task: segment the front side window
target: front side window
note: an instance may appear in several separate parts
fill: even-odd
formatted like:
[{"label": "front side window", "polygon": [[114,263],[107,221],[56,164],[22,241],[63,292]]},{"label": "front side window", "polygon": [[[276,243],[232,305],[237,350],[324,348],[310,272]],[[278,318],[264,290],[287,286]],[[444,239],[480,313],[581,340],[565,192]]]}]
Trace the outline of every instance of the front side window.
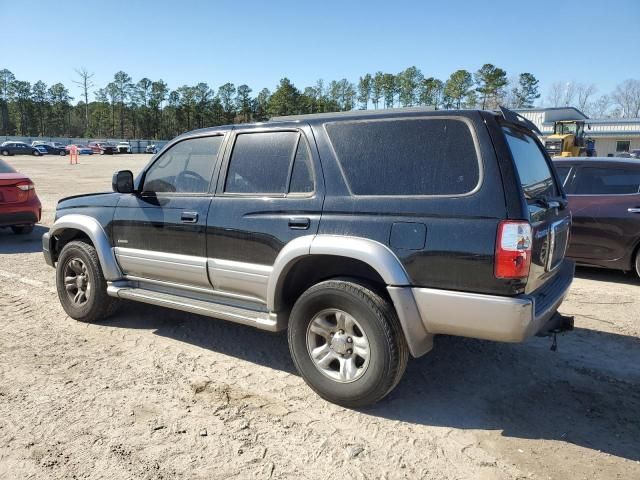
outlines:
[{"label": "front side window", "polygon": [[222,135],[218,136],[188,139],[174,145],[168,150],[150,167],[145,176],[144,185],[144,192],[165,193],[204,193],[208,192],[217,156],[223,139]]},{"label": "front side window", "polygon": [[514,128],[504,127],[503,130],[508,144],[511,151],[524,193],[526,199],[530,199],[543,198],[547,196],[556,196],[557,192],[549,164],[548,164],[544,154],[532,136]]},{"label": "front side window", "polygon": [[478,186],[480,175],[480,167],[474,141],[469,126],[461,120],[432,118],[434,119],[405,119],[327,123],[325,127],[350,189],[354,195],[408,196],[457,195],[467,194]]},{"label": "front side window", "polygon": [[640,170],[635,170],[619,168],[609,168],[583,167],[578,173],[575,182],[575,194],[584,195],[608,195],[631,194],[640,192]]},{"label": "front side window", "polygon": [[234,147],[231,156],[224,191],[225,193],[242,194],[286,194],[287,190],[290,171],[300,136],[298,132],[290,131],[277,131],[271,132],[244,133],[237,135]]}]

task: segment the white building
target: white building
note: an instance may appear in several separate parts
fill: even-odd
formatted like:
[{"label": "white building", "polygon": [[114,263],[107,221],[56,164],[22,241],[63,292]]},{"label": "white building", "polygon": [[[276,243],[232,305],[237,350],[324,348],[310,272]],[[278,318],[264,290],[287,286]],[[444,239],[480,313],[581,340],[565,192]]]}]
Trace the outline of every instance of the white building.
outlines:
[{"label": "white building", "polygon": [[640,118],[626,119],[591,119],[575,107],[559,107],[551,108],[517,109],[518,113],[534,123],[540,129],[544,136],[553,134],[553,122],[563,120],[585,120],[585,135],[595,140],[595,146],[598,156],[605,156],[619,152],[629,152],[640,148]]}]

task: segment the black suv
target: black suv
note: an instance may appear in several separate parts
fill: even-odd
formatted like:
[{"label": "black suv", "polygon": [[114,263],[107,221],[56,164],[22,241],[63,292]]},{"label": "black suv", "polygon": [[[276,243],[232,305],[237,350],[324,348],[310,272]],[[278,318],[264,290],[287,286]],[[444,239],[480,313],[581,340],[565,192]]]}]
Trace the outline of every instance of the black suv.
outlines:
[{"label": "black suv", "polygon": [[374,403],[391,391],[402,377],[410,352],[415,358],[432,350],[434,334],[447,334],[518,343],[532,335],[569,329],[569,320],[556,313],[572,282],[574,265],[564,258],[570,224],[566,199],[549,158],[527,121],[512,112],[410,110],[352,112],[276,118],[266,123],[208,128],[181,135],[161,150],[135,179],[129,170],[113,174],[113,193],[75,196],[59,201],[54,225],[42,239],[47,264],[56,266],[58,295],[66,312],[75,319],[93,323],[112,313],[120,299],[134,300],[233,321],[272,331],[288,329],[290,351],[298,371],[315,391],[332,402],[352,407]]}]

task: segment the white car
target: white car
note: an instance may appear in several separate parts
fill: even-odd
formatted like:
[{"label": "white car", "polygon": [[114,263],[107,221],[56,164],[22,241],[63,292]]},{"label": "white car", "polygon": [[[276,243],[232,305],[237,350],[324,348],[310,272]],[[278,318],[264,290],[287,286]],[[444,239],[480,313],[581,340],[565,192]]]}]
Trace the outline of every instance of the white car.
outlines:
[{"label": "white car", "polygon": [[116,145],[117,153],[132,153],[131,146],[129,142],[120,142]]}]

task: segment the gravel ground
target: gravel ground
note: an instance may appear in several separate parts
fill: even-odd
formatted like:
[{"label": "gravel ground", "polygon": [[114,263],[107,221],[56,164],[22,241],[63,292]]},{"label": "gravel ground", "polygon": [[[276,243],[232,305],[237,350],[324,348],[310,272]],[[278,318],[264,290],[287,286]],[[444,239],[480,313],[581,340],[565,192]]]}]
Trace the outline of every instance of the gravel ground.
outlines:
[{"label": "gravel ground", "polygon": [[62,157],[11,157],[8,161],[35,180],[44,209],[43,223],[30,236],[20,237],[0,228],[0,479],[92,478],[125,479],[310,478],[506,479],[515,478],[570,479],[640,479],[640,280],[623,273],[581,269],[561,312],[576,316],[576,331],[558,338],[558,352],[549,351],[550,339],[533,338],[520,346],[449,337],[437,337],[434,352],[410,363],[404,379],[393,393],[373,409],[354,411],[328,404],[311,392],[294,370],[284,337],[238,325],[139,304],[126,304],[118,315],[100,324],[85,325],[66,317],[55,295],[54,271],[42,261],[40,238],[52,221],[56,199],[69,195],[110,189],[111,172],[124,167],[138,172],[150,156],[80,157],[80,165],[70,167]]}]

